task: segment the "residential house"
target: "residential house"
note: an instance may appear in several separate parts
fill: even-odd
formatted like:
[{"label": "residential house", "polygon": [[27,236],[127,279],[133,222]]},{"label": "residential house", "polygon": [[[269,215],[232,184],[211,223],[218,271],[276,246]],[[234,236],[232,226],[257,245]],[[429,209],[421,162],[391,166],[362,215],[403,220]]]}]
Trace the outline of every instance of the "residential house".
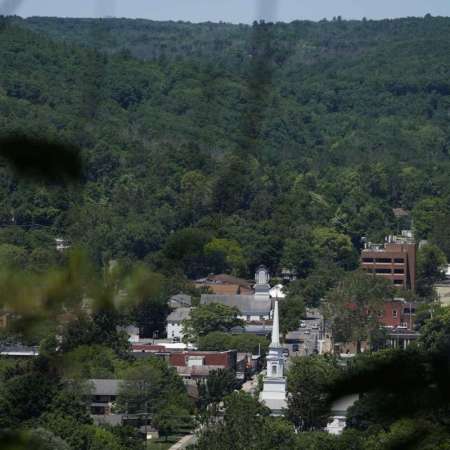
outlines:
[{"label": "residential house", "polygon": [[92,387],[91,414],[94,415],[111,415],[112,413],[113,405],[117,398],[119,391],[121,380],[111,379],[92,379],[89,380]]},{"label": "residential house", "polygon": [[192,306],[192,297],[189,295],[182,293],[177,293],[179,294],[174,295],[169,299],[168,303],[170,308],[174,309],[179,308],[186,307],[188,308]]},{"label": "residential house", "polygon": [[189,318],[191,310],[191,307],[179,307],[170,313],[167,319],[166,331],[167,333],[167,338],[173,341],[182,341],[184,336],[183,331],[183,321]]}]

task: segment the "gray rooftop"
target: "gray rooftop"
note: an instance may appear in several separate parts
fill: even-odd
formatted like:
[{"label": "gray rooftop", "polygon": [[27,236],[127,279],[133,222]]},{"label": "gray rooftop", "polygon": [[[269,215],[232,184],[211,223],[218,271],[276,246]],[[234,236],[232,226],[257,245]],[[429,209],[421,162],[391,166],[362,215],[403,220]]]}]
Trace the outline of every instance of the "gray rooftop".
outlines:
[{"label": "gray rooftop", "polygon": [[174,307],[183,306],[191,306],[192,302],[192,300],[191,296],[183,293],[179,293],[177,294],[172,296],[169,300],[169,302],[170,306]]},{"label": "gray rooftop", "polygon": [[20,344],[11,344],[9,345],[0,345],[0,354],[4,355],[15,356],[33,356],[39,354],[39,347],[35,346],[28,346]]},{"label": "gray rooftop", "polygon": [[234,307],[238,308],[242,315],[266,315],[270,314],[271,308],[271,299],[257,299],[252,295],[226,295],[204,294],[201,297],[200,303],[204,305],[214,303],[219,303],[230,307]]},{"label": "gray rooftop", "polygon": [[122,380],[112,379],[91,379],[90,382],[93,386],[93,392],[92,390],[93,395],[118,395],[119,390],[119,386]]},{"label": "gray rooftop", "polygon": [[171,312],[167,318],[167,322],[180,322],[188,318],[190,314],[191,308],[185,307],[181,307],[183,308],[178,308]]}]

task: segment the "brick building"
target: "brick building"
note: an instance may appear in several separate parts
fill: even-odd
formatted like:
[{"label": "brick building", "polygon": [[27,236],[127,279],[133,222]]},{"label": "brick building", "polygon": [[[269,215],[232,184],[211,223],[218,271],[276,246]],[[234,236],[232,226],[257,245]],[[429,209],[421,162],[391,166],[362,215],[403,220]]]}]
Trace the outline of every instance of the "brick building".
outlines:
[{"label": "brick building", "polygon": [[236,371],[237,367],[237,352],[234,350],[230,350],[221,352],[207,351],[188,351],[173,353],[170,354],[168,363],[172,366],[175,367],[179,375],[184,378],[195,379],[207,377],[211,371],[221,369],[230,369]]},{"label": "brick building", "polygon": [[395,299],[390,301],[386,301],[384,305],[384,313],[380,320],[382,325],[387,328],[400,328],[409,330],[413,330],[415,323],[416,307],[415,303],[407,301],[403,299]]},{"label": "brick building", "polygon": [[388,236],[384,244],[377,244],[367,243],[361,253],[361,265],[363,270],[383,277],[391,281],[394,286],[415,291],[416,277],[416,245],[410,231],[403,231],[401,236]]}]

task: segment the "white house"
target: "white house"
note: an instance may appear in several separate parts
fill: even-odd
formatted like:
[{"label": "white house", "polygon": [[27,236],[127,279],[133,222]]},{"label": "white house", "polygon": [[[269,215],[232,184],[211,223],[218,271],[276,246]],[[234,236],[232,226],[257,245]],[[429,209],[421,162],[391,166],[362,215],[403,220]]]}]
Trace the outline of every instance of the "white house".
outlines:
[{"label": "white house", "polygon": [[140,339],[139,328],[134,325],[129,325],[125,327],[121,326],[117,327],[117,330],[126,332],[128,336],[128,340],[130,343],[134,343],[139,342]]},{"label": "white house", "polygon": [[181,307],[174,310],[167,318],[167,323],[166,330],[168,339],[177,340],[182,340],[183,338],[182,326],[182,322],[190,316],[191,308],[185,307]]},{"label": "white house", "polygon": [[332,404],[331,411],[332,416],[331,417],[332,421],[327,424],[326,431],[331,434],[336,435],[341,434],[345,428],[346,424],[347,412],[350,407],[359,399],[359,394],[352,394],[343,397],[337,400]]}]

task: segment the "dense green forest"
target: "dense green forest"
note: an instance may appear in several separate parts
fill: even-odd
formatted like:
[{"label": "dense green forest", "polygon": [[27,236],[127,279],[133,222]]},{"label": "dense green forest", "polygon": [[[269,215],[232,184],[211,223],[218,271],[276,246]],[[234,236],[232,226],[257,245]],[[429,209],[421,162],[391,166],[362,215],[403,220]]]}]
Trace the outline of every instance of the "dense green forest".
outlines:
[{"label": "dense green forest", "polygon": [[[257,265],[265,263],[273,274],[286,267],[298,273],[280,309],[282,333],[295,328],[306,306],[317,306],[323,298],[339,307],[357,290],[363,312],[369,300],[383,301],[384,283],[355,271],[362,237],[380,242],[385,235],[412,226],[418,239],[431,241],[418,254],[418,296],[431,299],[433,283],[450,250],[450,19],[427,17],[421,19],[263,23],[250,25],[176,23],[118,19],[90,20],[0,17],[0,155],[0,190],[0,304],[15,306],[17,328],[2,332],[2,341],[13,341],[18,330],[21,343],[39,343],[39,356],[29,361],[0,360],[0,441],[18,448],[96,449],[143,449],[142,439],[132,427],[95,427],[88,413],[90,377],[124,379],[115,407],[118,412],[151,410],[153,425],[166,437],[178,429],[191,430],[201,423],[196,448],[419,449],[449,448],[448,398],[450,314],[437,308],[428,320],[430,305],[425,303],[418,347],[359,355],[345,369],[331,356],[314,356],[292,359],[287,377],[290,396],[285,418],[268,417],[270,412],[249,395],[236,391],[234,373],[217,371],[199,388],[200,400],[194,405],[175,370],[157,359],[135,360],[121,326],[136,322],[147,337],[164,334],[168,296],[181,290],[199,296],[185,280],[223,271],[249,278]],[[202,349],[266,350],[267,339],[225,333],[237,319],[237,309],[198,307],[188,322]],[[330,402],[337,390],[353,392],[356,385],[362,396],[350,412],[348,429],[339,438],[321,432],[328,419]],[[32,157],[33,164],[54,174],[45,180],[11,165],[11,142],[25,142],[48,141],[47,150]],[[82,164],[81,178],[54,177],[57,165],[49,156],[62,145],[78,149]],[[82,251],[58,253],[54,239],[61,238]],[[370,326],[338,311],[334,314],[357,330]],[[394,207],[410,211],[409,217],[395,217]],[[136,391],[136,381],[148,380],[145,390]],[[85,311],[85,301],[92,303],[90,314]]]},{"label": "dense green forest", "polygon": [[449,161],[450,103],[450,18],[434,18],[375,21],[333,21],[246,25],[170,23],[120,19],[90,20],[1,18],[0,63],[0,135],[7,136],[16,133],[74,145],[81,150],[84,165],[83,178],[77,185],[39,184],[32,180],[20,181],[4,163],[1,168],[0,258],[36,269],[58,261],[53,238],[61,237],[86,247],[100,266],[111,259],[144,260],[159,271],[197,277],[213,271],[227,271],[249,276],[256,265],[264,263],[274,272],[284,266],[294,268],[304,277],[325,264],[354,269],[362,236],[377,241],[411,223],[395,219],[391,209],[401,207],[411,211],[418,237],[434,241],[450,257],[450,165]]}]

